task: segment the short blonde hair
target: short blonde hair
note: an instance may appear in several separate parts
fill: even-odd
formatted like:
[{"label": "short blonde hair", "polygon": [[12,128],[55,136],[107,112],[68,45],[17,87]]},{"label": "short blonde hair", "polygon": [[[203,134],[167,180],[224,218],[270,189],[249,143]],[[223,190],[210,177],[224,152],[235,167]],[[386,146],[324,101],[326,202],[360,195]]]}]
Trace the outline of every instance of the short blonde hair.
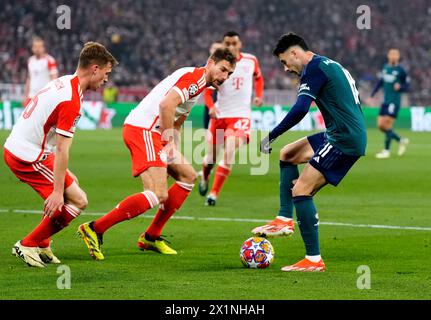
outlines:
[{"label": "short blonde hair", "polygon": [[79,68],[85,68],[93,64],[97,64],[99,66],[104,66],[111,62],[112,67],[118,65],[118,62],[112,54],[101,44],[97,42],[86,42],[80,53],[78,65]]}]

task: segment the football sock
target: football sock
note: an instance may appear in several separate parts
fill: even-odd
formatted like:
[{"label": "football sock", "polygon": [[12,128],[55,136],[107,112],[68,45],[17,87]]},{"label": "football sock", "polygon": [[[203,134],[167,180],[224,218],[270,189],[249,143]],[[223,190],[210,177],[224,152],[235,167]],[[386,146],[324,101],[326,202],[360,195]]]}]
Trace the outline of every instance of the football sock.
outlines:
[{"label": "football sock", "polygon": [[[41,248],[46,248],[50,246],[51,237],[50,239],[50,237],[46,239],[38,243],[40,244],[38,246]],[[45,216],[44,214],[42,217],[42,221],[45,217]]]},{"label": "football sock", "polygon": [[80,210],[74,206],[69,204],[65,204],[61,209],[54,213],[52,217],[44,216],[42,220],[38,226],[29,234],[24,238],[21,242],[23,246],[34,247],[47,247],[46,242],[47,240],[49,245],[49,241],[51,236],[52,236],[64,228],[76,217],[80,214]]},{"label": "football sock", "polygon": [[217,197],[224,184],[231,171],[231,169],[229,168],[224,166],[224,164],[220,163],[219,164],[215,174],[214,181],[210,194]]},{"label": "football sock", "polygon": [[298,166],[289,163],[284,161],[280,160],[280,192],[279,196],[280,200],[280,207],[279,211],[278,216],[281,216],[289,218],[293,218],[293,205],[292,196],[293,180],[298,179],[299,175]]},{"label": "football sock", "polygon": [[102,234],[114,225],[120,222],[131,219],[141,214],[159,204],[159,201],[155,193],[147,189],[145,192],[139,193],[134,194],[126,198],[122,201],[111,211],[104,216],[95,221],[93,225],[93,228],[96,233]]},{"label": "football sock", "polygon": [[313,256],[320,255],[319,241],[318,234],[318,225],[319,221],[315,206],[314,205],[312,196],[297,196],[292,198],[296,209],[297,220],[301,235],[304,242],[306,251],[306,255]]},{"label": "football sock", "polygon": [[46,248],[50,246],[51,238],[48,238],[40,242],[38,246],[40,247],[38,248]]},{"label": "football sock", "polygon": [[401,138],[399,135],[394,132],[395,131],[391,129],[390,132],[391,130],[392,139],[397,140],[395,141],[400,142]]},{"label": "football sock", "polygon": [[[81,213],[81,210],[69,203],[66,203],[65,206],[67,210],[71,215],[76,217],[77,216]],[[46,239],[45,239],[40,242],[39,243],[39,248],[46,248],[50,246],[51,239],[50,237]],[[45,215],[41,218],[44,219]]]},{"label": "football sock", "polygon": [[305,257],[312,262],[316,263],[320,261],[321,259],[321,255],[317,255],[313,256],[306,255]]},{"label": "football sock", "polygon": [[392,140],[396,140],[398,143],[401,139],[402,138],[391,129],[390,129],[386,131],[385,132],[385,149],[388,150],[390,149],[390,145]]},{"label": "football sock", "polygon": [[385,137],[384,146],[385,150],[390,150],[390,146],[392,138],[391,130],[387,130],[386,132],[385,130]]},{"label": "football sock", "polygon": [[168,199],[161,205],[154,218],[151,224],[144,233],[151,239],[156,239],[160,237],[162,230],[167,222],[170,218],[182,205],[190,193],[194,185],[185,183],[184,182],[176,181],[170,188],[168,192]]},{"label": "football sock", "polygon": [[202,168],[203,175],[203,179],[206,181],[208,181],[209,177],[214,166],[214,164],[207,164],[205,161],[203,164],[203,170]]}]

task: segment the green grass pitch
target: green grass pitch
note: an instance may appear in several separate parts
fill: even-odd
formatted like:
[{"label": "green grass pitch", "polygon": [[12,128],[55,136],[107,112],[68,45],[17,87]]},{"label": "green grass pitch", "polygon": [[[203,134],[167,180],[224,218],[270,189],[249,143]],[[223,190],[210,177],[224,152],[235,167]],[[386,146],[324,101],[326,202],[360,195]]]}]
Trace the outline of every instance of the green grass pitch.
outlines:
[{"label": "green grass pitch", "polygon": [[[71,271],[71,290],[57,289],[57,266],[51,265],[44,269],[29,268],[10,253],[12,245],[30,231],[40,220],[40,214],[17,212],[12,210],[42,210],[42,201],[33,190],[17,180],[1,160],[0,167],[0,299],[264,299],[431,299],[431,209],[430,185],[431,133],[399,132],[410,138],[411,143],[405,156],[382,160],[375,159],[374,155],[382,146],[383,136],[375,130],[370,130],[367,156],[359,161],[337,189],[328,185],[314,198],[321,220],[320,233],[321,249],[327,268],[327,272],[309,274],[280,272],[281,266],[297,262],[305,254],[298,228],[291,239],[282,238],[270,239],[275,249],[275,262],[266,270],[252,270],[242,267],[239,258],[239,250],[243,241],[251,236],[250,229],[262,223],[249,221],[253,219],[271,220],[278,209],[278,152],[283,145],[307,134],[303,132],[287,133],[276,142],[270,158],[270,172],[263,176],[250,176],[248,165],[237,165],[226,183],[216,207],[205,207],[196,187],[182,208],[166,226],[164,233],[179,252],[178,256],[164,256],[151,252],[142,252],[137,249],[136,242],[139,235],[151,221],[147,216],[155,214],[155,209],[136,219],[119,224],[105,234],[103,249],[107,260],[98,262],[91,259],[82,241],[74,235],[79,224],[97,218],[92,213],[106,213],[125,197],[141,190],[140,181],[131,177],[128,151],[124,147],[119,128],[111,131],[78,131],[72,147],[69,167],[79,178],[81,185],[88,195],[89,203],[86,213],[73,221],[69,227],[54,237],[53,248],[56,254]],[[357,267],[367,265],[371,271],[371,289],[357,289]],[[398,226],[403,228],[374,228],[364,225]],[[2,145],[9,132],[0,131],[0,141]],[[404,227],[423,227],[423,231]]]}]

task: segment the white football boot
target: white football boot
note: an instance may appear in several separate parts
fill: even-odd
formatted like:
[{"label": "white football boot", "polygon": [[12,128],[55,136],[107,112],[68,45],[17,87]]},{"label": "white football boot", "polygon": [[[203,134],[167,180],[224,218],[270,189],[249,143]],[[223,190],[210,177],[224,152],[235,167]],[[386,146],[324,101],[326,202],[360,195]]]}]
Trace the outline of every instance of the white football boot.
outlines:
[{"label": "white football boot", "polygon": [[385,159],[390,157],[390,151],[385,149],[375,155],[376,158],[379,159]]},{"label": "white football boot", "polygon": [[402,138],[399,143],[398,150],[398,156],[402,156],[405,153],[407,146],[409,143],[410,142],[408,138]]},{"label": "white football boot", "polygon": [[13,246],[12,250],[12,254],[14,255],[30,266],[42,268],[46,267],[45,263],[43,262],[39,256],[39,251],[41,250],[37,247],[26,247],[21,244],[21,241],[19,241]]},{"label": "white football boot", "polygon": [[39,248],[39,256],[43,262],[47,264],[49,263],[56,264],[60,264],[61,262],[53,253],[51,247],[49,246],[50,247],[43,248]]}]

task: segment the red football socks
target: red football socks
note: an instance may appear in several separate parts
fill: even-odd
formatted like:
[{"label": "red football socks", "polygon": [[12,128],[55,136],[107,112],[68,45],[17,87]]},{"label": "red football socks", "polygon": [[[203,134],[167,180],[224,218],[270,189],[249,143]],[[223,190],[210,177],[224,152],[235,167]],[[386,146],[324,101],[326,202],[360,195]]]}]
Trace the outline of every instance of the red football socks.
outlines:
[{"label": "red football socks", "polygon": [[218,165],[215,175],[214,181],[210,194],[216,196],[218,195],[224,184],[231,171],[230,169],[220,165]]},{"label": "red football socks", "polygon": [[190,193],[194,185],[182,182],[176,181],[170,188],[168,192],[168,200],[160,206],[160,207],[150,226],[147,228],[146,233],[150,239],[156,239],[160,237],[163,228],[172,215],[180,208]]},{"label": "red football socks", "polygon": [[158,199],[154,192],[147,190],[143,192],[131,195],[122,201],[111,211],[104,216],[100,218],[94,222],[93,227],[96,233],[102,234],[114,225],[120,222],[131,219],[143,213],[149,209],[154,207],[159,203]]},{"label": "red football socks", "polygon": [[69,204],[65,204],[62,209],[58,211],[51,217],[44,216],[42,220],[38,226],[29,234],[24,238],[21,242],[23,246],[32,247],[49,247],[50,237],[52,236],[67,226],[73,219],[79,215],[80,210],[74,206]]}]

